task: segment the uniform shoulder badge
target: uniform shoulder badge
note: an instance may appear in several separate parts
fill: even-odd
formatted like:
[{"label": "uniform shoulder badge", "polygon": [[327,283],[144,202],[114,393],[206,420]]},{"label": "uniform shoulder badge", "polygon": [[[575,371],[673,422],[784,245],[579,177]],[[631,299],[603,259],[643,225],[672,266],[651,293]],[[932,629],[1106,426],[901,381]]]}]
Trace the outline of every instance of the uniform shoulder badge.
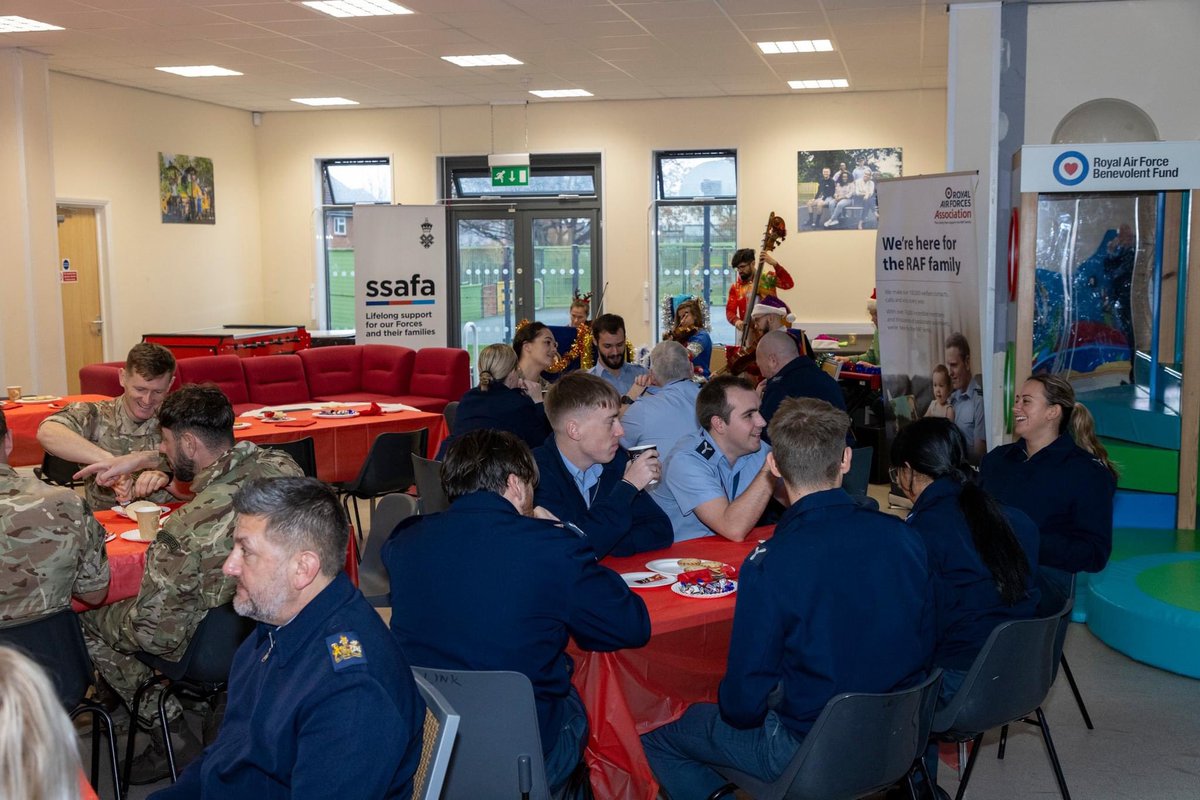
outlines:
[{"label": "uniform shoulder badge", "polygon": [[364,652],[355,632],[351,631],[345,631],[325,638],[334,671],[339,671],[348,667],[368,663]]},{"label": "uniform shoulder badge", "polygon": [[707,460],[712,458],[716,451],[714,446],[706,440],[702,439],[699,444],[694,450]]}]

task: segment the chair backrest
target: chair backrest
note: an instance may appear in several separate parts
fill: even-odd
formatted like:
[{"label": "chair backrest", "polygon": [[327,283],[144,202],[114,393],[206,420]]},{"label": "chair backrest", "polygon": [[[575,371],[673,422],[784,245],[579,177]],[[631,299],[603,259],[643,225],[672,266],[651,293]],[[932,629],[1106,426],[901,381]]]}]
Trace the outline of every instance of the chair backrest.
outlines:
[{"label": "chair backrest", "polygon": [[440,477],[441,463],[438,461],[426,459],[414,453],[412,457],[415,482],[420,500],[419,505],[421,514],[428,514],[443,511],[449,507],[449,502],[442,485]]},{"label": "chair backrest", "polygon": [[862,496],[867,494],[873,451],[872,446],[853,448],[852,453],[852,460],[850,469],[843,479],[843,489],[852,496]]},{"label": "chair backrest", "polygon": [[427,707],[420,760],[413,781],[413,800],[439,800],[445,780],[461,717],[439,691],[414,669],[413,674],[418,689]]},{"label": "chair backrest", "polygon": [[785,797],[818,800],[852,800],[883,789],[901,780],[926,747],[941,680],[941,670],[936,670],[925,681],[911,688],[883,694],[845,693],[830,699],[777,784],[786,788]]},{"label": "chair backrest", "polygon": [[360,498],[370,498],[408,489],[414,482],[411,454],[424,454],[428,433],[427,428],[413,431],[380,433],[373,442],[356,479],[345,487],[346,492]]},{"label": "chair backrest", "polygon": [[235,652],[254,627],[253,620],[237,615],[231,602],[210,609],[197,628],[182,658],[176,663],[157,657],[140,654],[139,659],[161,672],[174,681],[185,680],[208,685],[220,684],[227,681]]},{"label": "chair backrest", "polygon": [[83,465],[60,458],[47,452],[44,456],[38,475],[41,480],[47,483],[67,487],[73,487],[78,485],[82,482],[75,479],[73,475],[81,469]]},{"label": "chair backrest", "polygon": [[526,791],[530,800],[549,800],[549,791],[546,781],[537,715],[531,683],[524,674],[505,671],[465,671],[414,667],[414,671],[439,690],[460,716],[458,733],[442,794],[443,800],[476,800],[487,797],[520,798]]},{"label": "chair backrest", "polygon": [[69,711],[82,701],[92,681],[92,663],[86,647],[79,621],[72,610],[67,609],[31,622],[0,629],[0,643],[21,650],[50,674],[62,705]]},{"label": "chair backrest", "polygon": [[418,513],[416,499],[407,494],[388,494],[380,500],[372,515],[371,526],[364,545],[362,557],[359,567],[359,588],[367,598],[385,597],[389,594],[390,586],[389,576],[381,560],[381,549],[396,527],[400,522]]},{"label": "chair backrest", "polygon": [[199,384],[212,383],[218,386],[233,405],[250,403],[242,363],[243,359],[233,354],[222,355],[193,357],[179,360],[177,368],[177,374],[182,384]]},{"label": "chair backrest", "polygon": [[280,450],[291,456],[307,477],[317,477],[317,473],[314,440],[311,436],[292,441],[262,444],[262,447]]},{"label": "chair backrest", "polygon": [[938,733],[951,732],[969,734],[983,732],[1028,715],[1041,705],[1051,687],[1056,659],[1055,640],[1063,616],[1070,613],[1071,603],[1054,616],[1005,622],[993,630],[966,676],[961,687],[950,703],[936,714],[933,730]]},{"label": "chair backrest", "polygon": [[460,401],[456,400],[448,403],[444,409],[443,412],[448,431],[452,433],[454,430],[454,424]]}]

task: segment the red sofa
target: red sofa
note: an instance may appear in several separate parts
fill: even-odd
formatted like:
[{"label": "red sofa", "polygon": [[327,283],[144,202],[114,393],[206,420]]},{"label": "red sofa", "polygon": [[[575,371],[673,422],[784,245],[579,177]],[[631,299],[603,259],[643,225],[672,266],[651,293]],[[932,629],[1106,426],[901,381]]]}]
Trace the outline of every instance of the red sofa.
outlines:
[{"label": "red sofa", "polygon": [[[302,350],[297,353],[243,359],[232,355],[208,356],[180,359],[172,388],[191,383],[215,383],[228,396],[237,413],[262,406],[319,401],[329,402],[359,400],[405,404],[427,411],[441,412],[447,403],[459,399],[469,388],[469,356],[465,350],[450,348],[424,348],[416,351],[402,346],[373,344],[335,346]],[[114,396],[121,393],[117,375],[124,362],[89,365],[80,370],[81,392]]]}]

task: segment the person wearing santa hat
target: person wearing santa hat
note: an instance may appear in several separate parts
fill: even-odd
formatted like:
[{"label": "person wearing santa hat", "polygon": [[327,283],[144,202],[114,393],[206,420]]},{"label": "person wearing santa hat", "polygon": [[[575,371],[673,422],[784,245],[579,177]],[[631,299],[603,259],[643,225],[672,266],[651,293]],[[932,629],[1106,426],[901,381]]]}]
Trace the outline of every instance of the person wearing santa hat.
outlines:
[{"label": "person wearing santa hat", "polygon": [[811,343],[803,330],[791,326],[796,319],[785,302],[776,296],[768,296],[761,299],[756,303],[751,315],[753,325],[759,337],[776,330],[783,330],[796,341],[798,355],[812,357],[813,353]]}]

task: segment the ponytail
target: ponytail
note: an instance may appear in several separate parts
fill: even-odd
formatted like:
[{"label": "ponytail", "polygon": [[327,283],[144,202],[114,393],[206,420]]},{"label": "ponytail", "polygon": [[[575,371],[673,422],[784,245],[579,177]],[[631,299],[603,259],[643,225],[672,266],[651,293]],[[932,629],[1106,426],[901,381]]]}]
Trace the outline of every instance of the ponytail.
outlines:
[{"label": "ponytail", "polygon": [[480,381],[479,386],[480,390],[485,392],[489,390],[490,385],[493,380],[493,377],[491,372],[487,370],[483,370],[480,374]]},{"label": "ponytail", "polygon": [[963,483],[959,499],[959,504],[970,529],[974,546],[984,564],[992,575],[997,590],[1005,605],[1012,606],[1027,596],[1026,588],[1031,572],[1028,560],[1017,539],[1011,525],[994,499],[975,483],[968,481]]},{"label": "ponytail", "polygon": [[1070,414],[1069,425],[1071,436],[1077,445],[1088,452],[1110,472],[1115,480],[1119,477],[1119,472],[1113,463],[1109,460],[1107,451],[1096,434],[1094,419],[1086,407],[1081,403],[1075,402]]}]

